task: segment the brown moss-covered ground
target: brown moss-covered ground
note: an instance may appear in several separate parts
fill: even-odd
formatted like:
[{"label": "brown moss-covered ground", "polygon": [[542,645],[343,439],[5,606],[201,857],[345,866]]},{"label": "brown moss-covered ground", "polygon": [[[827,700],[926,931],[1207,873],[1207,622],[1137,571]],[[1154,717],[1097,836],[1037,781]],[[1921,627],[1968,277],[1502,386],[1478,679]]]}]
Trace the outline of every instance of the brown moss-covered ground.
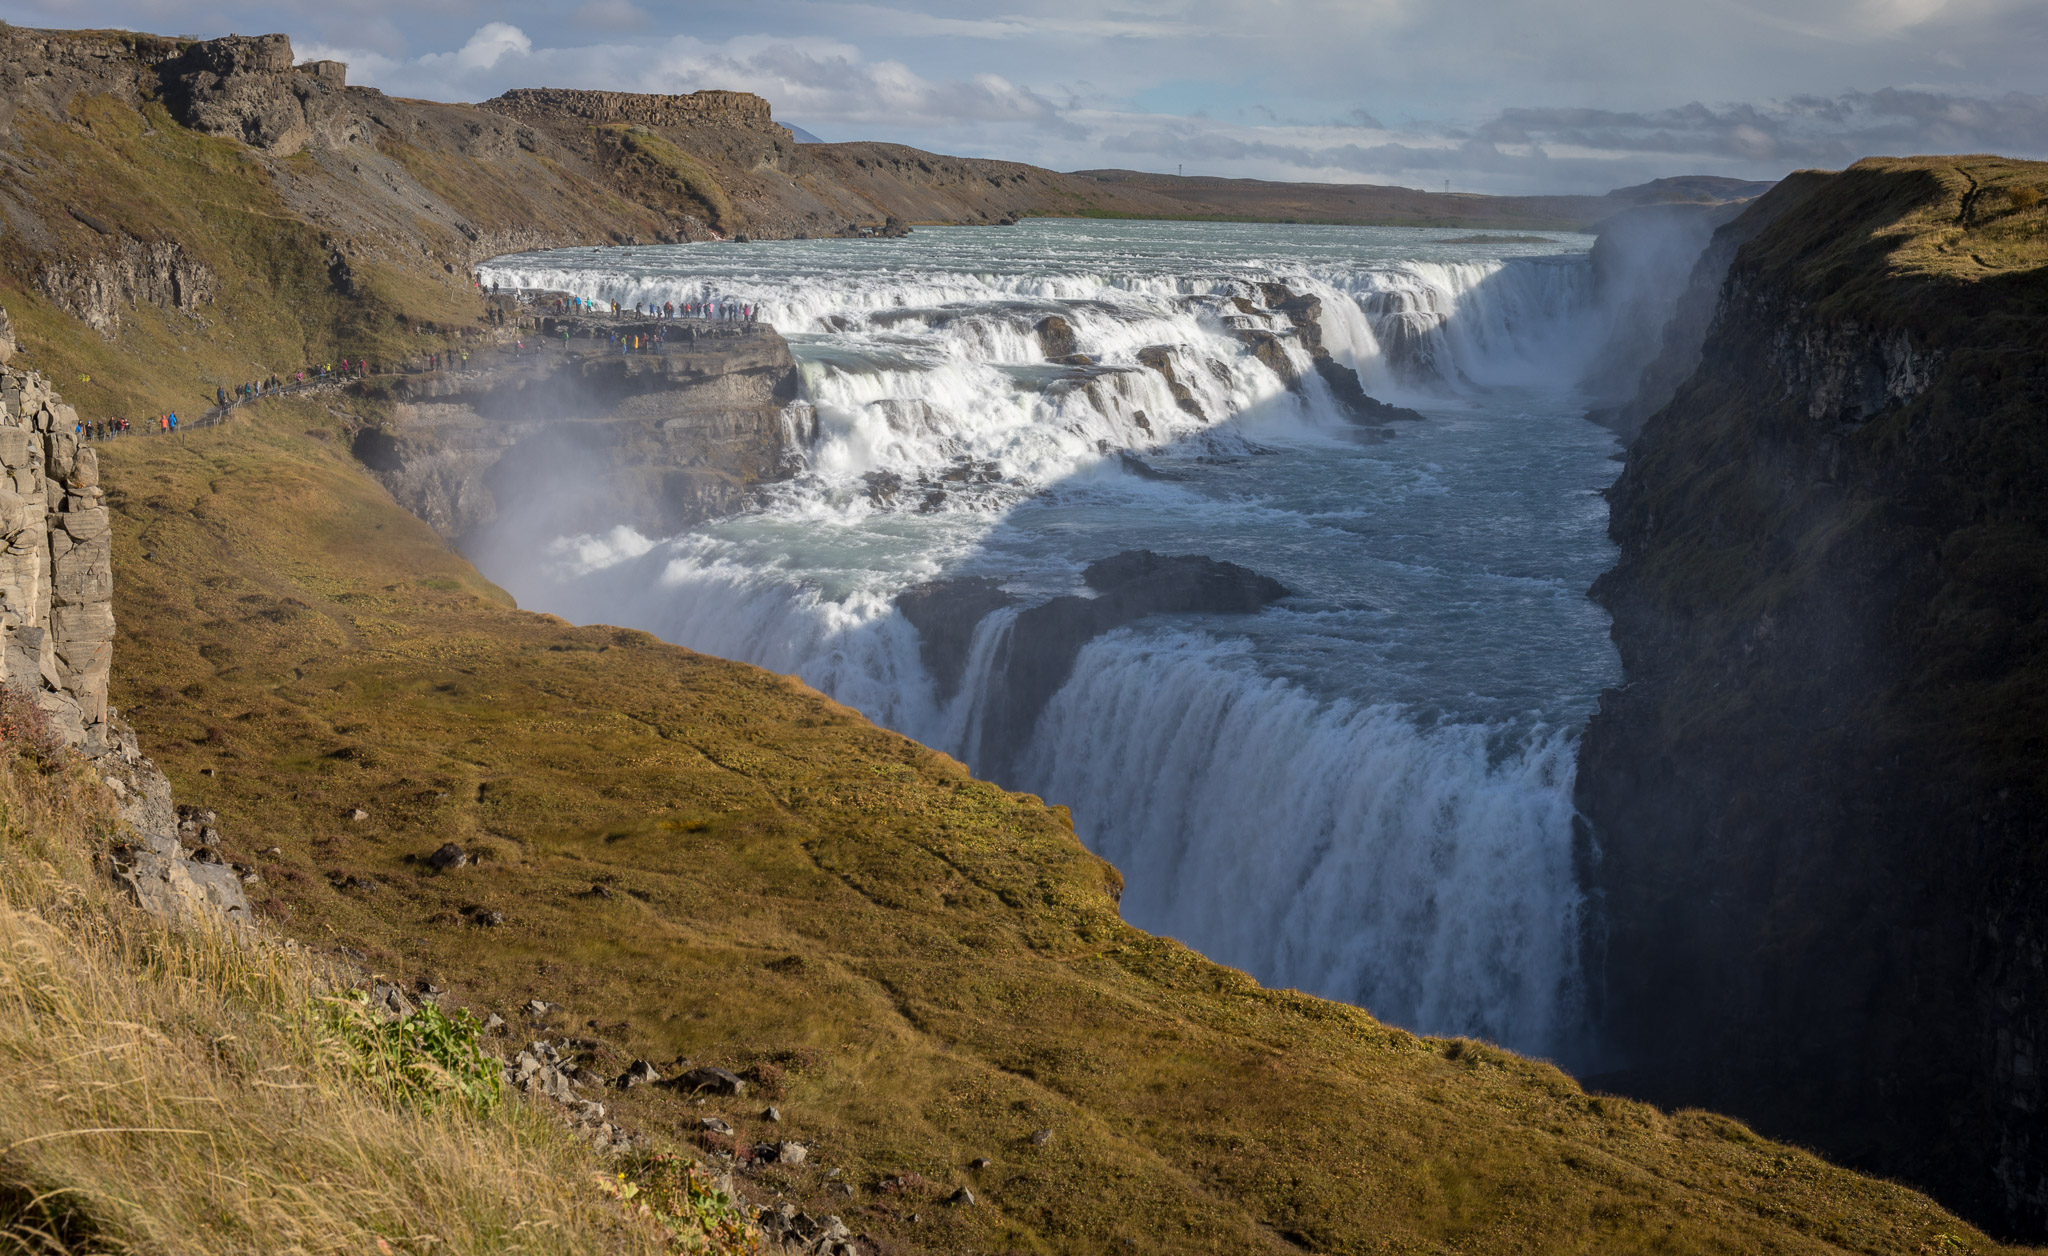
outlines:
[{"label": "brown moss-covered ground", "polygon": [[[546,1031],[589,1038],[601,1063],[692,1060],[747,1071],[758,1087],[743,1103],[634,1090],[616,1106],[645,1129],[686,1133],[708,1112],[761,1137],[760,1105],[776,1101],[785,1118],[773,1135],[817,1144],[802,1169],[764,1169],[756,1187],[844,1217],[898,1251],[1912,1252],[1993,1246],[1914,1192],[1836,1169],[1721,1117],[1590,1096],[1557,1069],[1477,1044],[1419,1039],[1348,1007],[1258,985],[1118,920],[1116,872],[1078,845],[1063,810],[974,781],[959,764],[885,731],[791,680],[618,631],[521,612],[384,494],[349,458],[342,420],[309,402],[269,402],[220,429],[115,442],[102,462],[117,521],[119,701],[186,800],[218,809],[228,854],[262,870],[257,896],[270,925],[404,979],[430,978],[538,1036],[521,1004],[558,1002]],[[477,866],[437,875],[420,858],[450,840],[481,854]],[[941,1202],[961,1184],[981,1197],[971,1208]]]}]

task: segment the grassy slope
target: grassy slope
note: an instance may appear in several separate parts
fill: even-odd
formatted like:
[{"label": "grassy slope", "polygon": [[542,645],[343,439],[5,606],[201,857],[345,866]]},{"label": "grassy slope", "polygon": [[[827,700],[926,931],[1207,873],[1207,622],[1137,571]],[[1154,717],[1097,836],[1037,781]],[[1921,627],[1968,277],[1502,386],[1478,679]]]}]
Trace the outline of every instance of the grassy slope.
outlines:
[{"label": "grassy slope", "polygon": [[[957,763],[880,729],[790,680],[665,645],[645,635],[518,612],[351,463],[337,418],[306,403],[274,403],[220,430],[119,442],[103,459],[116,515],[121,639],[117,696],[187,800],[218,808],[229,853],[265,870],[270,918],[296,935],[350,948],[393,976],[432,975],[469,1000],[508,1011],[535,996],[564,1004],[557,1026],[580,1027],[615,1065],[634,1057],[781,1067],[782,1136],[816,1140],[815,1166],[768,1180],[910,1250],[1080,1250],[1124,1238],[1130,1251],[1726,1251],[1924,1251],[1945,1232],[1982,1251],[1991,1245],[1910,1191],[1839,1171],[1721,1118],[1587,1096],[1556,1069],[1474,1044],[1417,1039],[1341,1005],[1270,990],[1117,920],[1114,871],[1079,847],[1061,810],[973,781]],[[677,1129],[707,1110],[741,1122],[755,1104],[701,1107],[641,1090],[620,1103],[645,1129]],[[983,1195],[975,1209],[877,1190],[878,1179],[910,1172]],[[436,876],[412,860],[451,839],[488,852],[480,867]],[[856,1198],[823,1194],[822,1167],[842,1167]],[[374,891],[331,889],[342,872],[381,882]],[[506,913],[498,929],[466,923],[473,906]]]},{"label": "grassy slope", "polygon": [[387,1238],[401,1251],[562,1256],[662,1251],[646,1227],[631,1227],[594,1187],[588,1155],[558,1123],[522,1104],[500,1118],[445,1104],[423,1112],[357,1069],[331,1018],[327,967],[303,949],[237,943],[214,929],[167,927],[126,906],[87,861],[115,828],[111,795],[79,761],[53,770],[12,743],[0,743],[0,1057],[8,1083],[0,1091],[0,1250],[23,1253],[131,1251],[190,1254],[379,1250]]}]

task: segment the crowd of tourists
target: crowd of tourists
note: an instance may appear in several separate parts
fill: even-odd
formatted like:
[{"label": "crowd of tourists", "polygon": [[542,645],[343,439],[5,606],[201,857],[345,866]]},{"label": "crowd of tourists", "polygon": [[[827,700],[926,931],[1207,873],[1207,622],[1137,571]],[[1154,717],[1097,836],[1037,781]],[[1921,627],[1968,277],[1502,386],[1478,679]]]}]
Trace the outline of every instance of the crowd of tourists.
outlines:
[{"label": "crowd of tourists", "polygon": [[607,314],[616,317],[629,313],[633,316],[667,320],[682,319],[752,323],[758,321],[760,311],[756,305],[724,298],[684,302],[638,303],[628,307],[616,301],[601,302],[594,299],[567,295],[555,295],[543,299],[542,307],[556,313]]},{"label": "crowd of tourists", "polygon": [[[295,372],[236,384],[232,390],[223,384],[215,387],[213,408],[197,422],[203,425],[217,420],[235,406],[246,402],[344,378],[363,378],[375,372],[375,367],[365,359],[343,358],[338,365],[330,362],[309,366]],[[79,421],[73,430],[81,439],[101,441],[136,432],[170,434],[180,430],[180,418],[175,412],[167,411],[138,422],[122,419]],[[465,349],[460,356],[466,362],[469,354]]]}]

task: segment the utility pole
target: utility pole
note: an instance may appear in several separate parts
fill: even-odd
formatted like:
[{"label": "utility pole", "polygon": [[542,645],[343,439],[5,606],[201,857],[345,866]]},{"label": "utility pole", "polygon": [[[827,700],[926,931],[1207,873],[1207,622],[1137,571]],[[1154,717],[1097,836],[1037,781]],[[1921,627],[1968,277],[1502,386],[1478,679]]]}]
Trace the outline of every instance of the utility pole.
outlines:
[{"label": "utility pole", "polygon": [[1450,182],[1447,178],[1444,182],[1444,192],[1446,196],[1450,193]]}]

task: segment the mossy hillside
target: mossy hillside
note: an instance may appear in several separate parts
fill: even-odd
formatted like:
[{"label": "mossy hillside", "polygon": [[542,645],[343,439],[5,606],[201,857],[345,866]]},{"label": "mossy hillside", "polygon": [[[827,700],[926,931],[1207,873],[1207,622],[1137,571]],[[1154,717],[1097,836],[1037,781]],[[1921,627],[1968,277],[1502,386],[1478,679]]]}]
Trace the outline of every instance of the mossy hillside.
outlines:
[{"label": "mossy hillside", "polygon": [[[327,235],[292,211],[272,167],[240,145],[179,128],[153,103],[137,109],[103,95],[76,100],[68,123],[26,113],[16,124],[20,152],[33,171],[18,191],[52,210],[44,216],[47,250],[16,234],[0,242],[0,287],[31,364],[47,372],[88,419],[192,411],[217,388],[358,355],[390,362],[422,351],[417,323],[473,324],[479,305],[464,275],[449,275],[439,264],[410,266],[358,258],[353,265],[354,292],[345,294],[335,284]],[[121,326],[114,337],[102,336],[54,305],[33,280],[52,255],[81,260],[107,255],[113,243],[70,211],[74,209],[141,241],[175,241],[188,259],[216,276],[214,300],[183,310],[117,303]]]},{"label": "mossy hillside", "polygon": [[635,183],[651,183],[654,195],[644,198],[681,206],[692,206],[709,224],[723,232],[739,231],[745,224],[722,186],[704,165],[658,133],[645,127],[619,124],[594,129],[597,135],[615,146],[617,164],[613,175]]},{"label": "mossy hillside", "polygon": [[[1117,919],[1115,871],[1079,847],[1062,811],[974,780],[960,767],[783,678],[671,647],[643,634],[520,613],[353,464],[342,421],[314,404],[267,401],[218,430],[116,441],[103,457],[117,528],[121,639],[117,699],[187,800],[219,809],[229,855],[259,867],[270,926],[511,1015],[532,997],[561,1004],[550,1031],[590,1037],[604,1066],[685,1058],[746,1070],[764,1086],[743,1105],[635,1090],[615,1102],[641,1128],[685,1134],[714,1110],[759,1137],[758,1105],[773,1098],[786,1118],[773,1134],[816,1142],[811,1165],[757,1179],[909,1251],[1076,1250],[1126,1240],[1133,1251],[1918,1251],[1950,1236],[1979,1252],[1995,1247],[1909,1190],[1843,1172],[1720,1118],[1589,1096],[1555,1068],[1479,1045],[1413,1038],[1352,1008],[1258,985]],[[417,858],[451,839],[483,855],[479,865],[436,876]],[[942,1206],[955,1185],[972,1185],[979,1206]],[[856,1195],[826,1190],[832,1166]]]}]

